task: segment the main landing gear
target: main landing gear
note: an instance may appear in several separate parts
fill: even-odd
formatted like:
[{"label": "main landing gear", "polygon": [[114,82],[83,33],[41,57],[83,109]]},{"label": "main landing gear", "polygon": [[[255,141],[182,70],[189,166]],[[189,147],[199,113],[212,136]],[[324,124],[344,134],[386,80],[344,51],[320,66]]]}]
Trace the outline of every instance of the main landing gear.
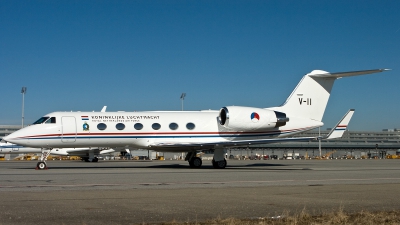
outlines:
[{"label": "main landing gear", "polygon": [[94,151],[93,150],[89,150],[87,154],[86,152],[86,156],[82,157],[81,157],[83,161],[88,162],[98,162],[98,158]]},{"label": "main landing gear", "polygon": [[213,167],[216,169],[223,169],[227,166],[227,162],[224,156],[224,149],[222,148],[216,148],[214,151],[214,156],[212,162]]},{"label": "main landing gear", "polygon": [[189,160],[189,163],[190,167],[195,168],[200,168],[202,165],[202,159],[198,157],[193,157],[193,158]]},{"label": "main landing gear", "polygon": [[202,165],[202,160],[201,158],[196,156],[196,152],[194,151],[192,152],[188,152],[188,153],[185,158],[185,160],[189,162],[190,167],[195,168],[200,168]]},{"label": "main landing gear", "polygon": [[224,169],[226,167],[227,163],[228,162],[224,159],[220,161],[215,161],[213,158],[212,163],[213,167],[216,169]]},{"label": "main landing gear", "polygon": [[98,158],[96,157],[91,158],[87,157],[82,157],[82,160],[86,162],[98,162]]},{"label": "main landing gear", "polygon": [[[215,169],[223,169],[226,167],[227,163],[227,162],[224,157],[224,153],[223,149],[215,149],[214,153],[214,157],[212,161],[212,164]],[[200,168],[202,165],[202,160],[201,158],[196,156],[196,152],[194,151],[192,152],[188,152],[188,154],[186,156],[185,160],[189,162],[190,167],[195,168]]]}]

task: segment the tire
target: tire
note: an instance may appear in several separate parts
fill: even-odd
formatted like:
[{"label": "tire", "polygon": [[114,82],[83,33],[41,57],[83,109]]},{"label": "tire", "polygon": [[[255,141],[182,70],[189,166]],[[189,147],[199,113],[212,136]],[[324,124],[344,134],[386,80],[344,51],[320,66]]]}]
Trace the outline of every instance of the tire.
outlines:
[{"label": "tire", "polygon": [[225,159],[221,161],[217,161],[217,162],[213,160],[212,161],[213,167],[216,169],[224,169],[226,167],[227,163],[227,162]]},{"label": "tire", "polygon": [[213,158],[212,162],[213,168],[217,168],[217,166],[215,160]]},{"label": "tire", "polygon": [[42,170],[47,169],[47,166],[45,162],[38,162],[37,165],[37,169]]},{"label": "tire", "polygon": [[195,168],[200,168],[202,166],[202,162],[201,158],[197,157],[195,157],[192,159],[193,165]]},{"label": "tire", "polygon": [[190,167],[195,168],[200,168],[202,166],[202,162],[201,158],[197,157],[193,157],[195,158],[192,158],[189,162]]}]

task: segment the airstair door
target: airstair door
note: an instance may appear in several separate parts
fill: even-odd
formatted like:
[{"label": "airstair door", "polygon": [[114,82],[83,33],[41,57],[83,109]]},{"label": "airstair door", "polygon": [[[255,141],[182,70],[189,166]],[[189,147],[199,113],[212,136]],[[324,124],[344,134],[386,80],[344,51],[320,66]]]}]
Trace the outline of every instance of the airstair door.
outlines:
[{"label": "airstair door", "polygon": [[62,122],[62,132],[61,141],[64,142],[75,142],[76,140],[77,129],[76,125],[76,121],[75,117],[70,116],[66,116],[61,118]]}]

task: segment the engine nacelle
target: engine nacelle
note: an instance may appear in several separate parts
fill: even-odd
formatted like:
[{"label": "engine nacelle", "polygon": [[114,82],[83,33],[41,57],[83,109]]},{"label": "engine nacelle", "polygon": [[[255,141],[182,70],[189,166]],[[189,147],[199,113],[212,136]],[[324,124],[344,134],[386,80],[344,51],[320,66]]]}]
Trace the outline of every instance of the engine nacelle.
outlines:
[{"label": "engine nacelle", "polygon": [[220,109],[219,117],[218,119],[220,124],[224,127],[242,131],[246,130],[266,130],[275,128],[286,125],[290,118],[287,118],[285,113],[275,111],[266,109],[248,107],[234,106],[230,106],[228,107],[224,107]]}]

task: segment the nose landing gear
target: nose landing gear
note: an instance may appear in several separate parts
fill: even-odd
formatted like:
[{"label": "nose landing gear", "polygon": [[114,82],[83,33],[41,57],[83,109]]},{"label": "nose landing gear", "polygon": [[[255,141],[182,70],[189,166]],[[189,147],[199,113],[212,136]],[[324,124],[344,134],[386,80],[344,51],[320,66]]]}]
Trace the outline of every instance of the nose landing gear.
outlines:
[{"label": "nose landing gear", "polygon": [[42,147],[41,152],[40,162],[38,162],[35,169],[38,170],[47,170],[48,168],[46,162],[48,156],[50,155],[51,149],[43,149]]}]

